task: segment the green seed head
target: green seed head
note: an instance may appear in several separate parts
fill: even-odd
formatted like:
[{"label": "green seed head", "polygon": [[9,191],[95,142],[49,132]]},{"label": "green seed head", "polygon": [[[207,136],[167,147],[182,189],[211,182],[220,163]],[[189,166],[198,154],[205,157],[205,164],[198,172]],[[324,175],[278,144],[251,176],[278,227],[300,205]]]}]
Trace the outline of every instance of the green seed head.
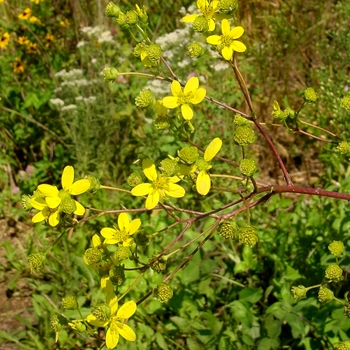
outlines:
[{"label": "green seed head", "polygon": [[130,187],[134,187],[138,185],[139,184],[141,184],[143,180],[142,181],[142,176],[135,172],[134,172],[127,178],[127,182]]},{"label": "green seed head", "polygon": [[295,301],[298,301],[306,296],[307,290],[306,286],[300,285],[298,287],[294,286],[291,288],[291,292],[293,297]]},{"label": "green seed head", "polygon": [[340,102],[340,106],[345,109],[345,110],[350,111],[350,96],[346,96],[342,98]]},{"label": "green seed head", "polygon": [[154,296],[162,303],[166,302],[171,299],[173,295],[173,291],[171,287],[167,284],[165,283],[161,283],[155,288],[154,292]]},{"label": "green seed head", "polygon": [[331,290],[324,286],[321,286],[319,290],[318,296],[318,300],[322,303],[326,303],[332,301],[334,298],[334,294]]},{"label": "green seed head", "polygon": [[240,162],[240,170],[243,175],[250,177],[254,175],[254,174],[257,170],[257,165],[255,160],[254,159],[250,159],[246,158],[248,159],[242,159]]},{"label": "green seed head", "polygon": [[201,57],[204,53],[205,51],[203,47],[200,43],[196,42],[194,42],[189,44],[187,50],[187,54],[192,58],[197,58]]},{"label": "green seed head", "polygon": [[350,340],[346,340],[348,341],[344,341],[337,344],[334,349],[337,350],[350,350]]},{"label": "green seed head", "polygon": [[62,300],[62,307],[65,309],[70,310],[74,310],[78,309],[79,306],[77,301],[75,297],[71,295],[66,297]]},{"label": "green seed head", "polygon": [[306,88],[303,92],[303,98],[305,102],[312,103],[316,101],[317,99],[317,95],[313,88],[309,87],[310,88]]},{"label": "green seed head", "polygon": [[119,74],[118,70],[116,68],[112,67],[105,67],[103,71],[103,75],[105,83],[106,82],[113,82],[118,78]]},{"label": "green seed head", "polygon": [[332,264],[328,266],[325,271],[325,275],[326,279],[328,279],[334,282],[338,282],[344,279],[343,275],[343,271],[339,265],[335,264]]},{"label": "green seed head", "polygon": [[219,12],[229,14],[233,13],[238,7],[238,1],[236,0],[220,0],[218,6],[218,8]]},{"label": "green seed head", "polygon": [[165,177],[170,177],[174,176],[177,172],[177,162],[175,159],[171,159],[167,158],[161,161],[161,169]]},{"label": "green seed head", "polygon": [[237,127],[241,126],[245,126],[250,124],[249,120],[248,120],[240,115],[238,114],[237,113],[234,117],[234,121],[233,121],[235,126]]},{"label": "green seed head", "polygon": [[168,129],[170,125],[168,119],[166,117],[158,116],[154,121],[154,125],[157,130],[163,130]]},{"label": "green seed head", "polygon": [[101,261],[102,259],[102,253],[99,249],[95,248],[89,248],[85,251],[84,256],[84,262],[88,265],[92,265]]},{"label": "green seed head", "polygon": [[130,248],[128,247],[122,246],[118,246],[113,255],[114,255],[115,258],[120,261],[127,259],[129,259],[130,255],[131,255]]},{"label": "green seed head", "polygon": [[193,146],[186,146],[177,152],[179,157],[182,161],[188,165],[190,165],[194,164],[197,160],[199,156],[199,153],[197,148]]},{"label": "green seed head", "polygon": [[109,274],[110,279],[112,283],[118,286],[119,286],[125,281],[125,277],[124,266],[117,266],[110,269]]},{"label": "green seed head", "polygon": [[[159,274],[160,273],[166,269],[167,260],[168,259],[163,256],[161,258],[154,262],[150,265],[151,269],[155,271],[155,272]],[[157,255],[153,255],[150,259],[149,257],[149,259],[150,264],[152,260],[157,257]]]},{"label": "green seed head", "polygon": [[39,271],[45,266],[46,260],[46,254],[40,253],[29,254],[28,260],[31,273],[35,270]]},{"label": "green seed head", "polygon": [[21,201],[23,209],[27,211],[28,211],[33,208],[31,204],[31,196],[29,195],[22,195]]},{"label": "green seed head", "polygon": [[239,232],[239,241],[244,244],[250,247],[254,247],[255,245],[258,241],[258,237],[256,229],[252,226],[247,226],[243,227],[240,227]]},{"label": "green seed head", "polygon": [[333,255],[337,256],[341,255],[344,251],[345,250],[343,242],[339,241],[333,241],[328,247],[328,248]]},{"label": "green seed head", "polygon": [[336,149],[342,154],[345,155],[349,155],[350,157],[350,143],[345,141],[341,141],[338,145]]},{"label": "green seed head", "polygon": [[159,44],[150,44],[146,50],[147,56],[149,60],[153,63],[157,63],[162,55],[162,50]]},{"label": "green seed head", "polygon": [[105,13],[107,17],[115,17],[117,18],[121,12],[120,8],[112,2],[109,2],[106,8]]},{"label": "green seed head", "polygon": [[239,230],[238,226],[234,221],[233,219],[229,219],[224,221],[219,225],[218,231],[221,236],[227,239],[233,239],[238,237],[238,234]]},{"label": "green seed head", "polygon": [[109,320],[111,315],[111,311],[110,307],[106,304],[100,304],[100,305],[93,307],[92,307],[91,311],[92,315],[96,317],[96,319],[103,322]]},{"label": "green seed head", "polygon": [[194,20],[193,24],[193,28],[195,32],[204,33],[208,31],[209,29],[209,27],[207,19],[203,16],[199,16]]},{"label": "green seed head", "polygon": [[155,104],[155,97],[153,93],[150,89],[144,89],[146,90],[142,90],[136,98],[135,101],[136,106],[143,108],[145,108],[151,106]]},{"label": "green seed head", "polygon": [[146,234],[142,232],[139,232],[135,234],[134,239],[135,243],[140,246],[147,246],[150,240]]},{"label": "green seed head", "polygon": [[74,200],[69,196],[67,196],[62,199],[60,206],[63,212],[67,214],[73,214],[76,209],[76,205],[75,200]]},{"label": "green seed head", "polygon": [[234,135],[234,139],[236,143],[242,146],[245,146],[254,143],[256,138],[254,132],[250,126],[241,126],[237,127],[235,132]]},{"label": "green seed head", "polygon": [[64,329],[67,323],[65,319],[61,316],[57,315],[51,315],[50,318],[50,325],[52,329],[55,333],[57,333]]}]

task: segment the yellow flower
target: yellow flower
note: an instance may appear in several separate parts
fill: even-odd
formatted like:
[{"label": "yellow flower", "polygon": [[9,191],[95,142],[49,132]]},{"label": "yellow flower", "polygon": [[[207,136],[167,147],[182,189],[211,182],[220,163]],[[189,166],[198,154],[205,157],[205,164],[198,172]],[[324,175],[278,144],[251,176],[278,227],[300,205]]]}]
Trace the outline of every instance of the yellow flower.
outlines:
[{"label": "yellow flower", "polygon": [[36,23],[41,24],[41,21],[35,16],[31,16],[29,19],[30,22],[34,24]]},{"label": "yellow flower", "polygon": [[[202,14],[206,19],[208,23],[208,27],[209,27],[208,31],[213,31],[215,28],[215,19],[216,15],[215,12],[217,9],[219,2],[219,1],[197,0],[197,6],[200,11]],[[191,23],[195,21],[197,17],[201,16],[201,14],[191,14],[193,15],[188,15],[182,18],[182,21],[186,23]]]},{"label": "yellow flower", "polygon": [[3,3],[4,1],[5,0],[0,0],[0,3]]},{"label": "yellow flower", "polygon": [[207,195],[210,190],[211,184],[210,178],[208,170],[212,168],[210,162],[216,155],[222,147],[222,140],[219,138],[214,138],[208,146],[205,151],[204,156],[204,160],[202,157],[196,161],[196,165],[199,171],[196,182],[196,188],[198,193],[202,195]]},{"label": "yellow flower", "polygon": [[22,62],[21,61],[19,57],[18,56],[12,64],[13,64],[13,72],[19,74],[23,73],[24,71],[24,63]]},{"label": "yellow flower", "polygon": [[27,48],[27,52],[31,54],[35,54],[38,53],[37,46],[37,44],[36,43],[32,43],[30,42],[26,45],[28,45]]},{"label": "yellow flower", "polygon": [[129,237],[135,233],[139,228],[141,224],[140,219],[136,219],[131,221],[126,213],[121,213],[118,218],[118,227],[111,228],[107,227],[103,228],[100,233],[105,239],[104,244],[112,244],[123,243],[123,246],[131,246],[133,243],[133,239]]},{"label": "yellow flower", "polygon": [[222,22],[222,35],[214,35],[210,36],[205,40],[210,44],[218,46],[218,49],[226,60],[230,60],[232,57],[234,51],[240,52],[244,52],[246,50],[246,46],[241,42],[235,39],[239,38],[243,35],[244,31],[243,27],[239,26],[235,27],[231,29],[228,20],[224,19]]},{"label": "yellow flower", "polygon": [[171,109],[181,106],[181,111],[182,115],[185,120],[191,120],[193,117],[193,110],[191,109],[190,104],[197,104],[201,102],[205,97],[207,91],[203,88],[199,88],[199,79],[196,77],[191,77],[187,82],[185,86],[183,92],[179,81],[174,80],[171,85],[171,91],[174,96],[168,96],[163,98],[163,103],[164,107]]},{"label": "yellow flower", "polygon": [[30,15],[31,17],[31,13],[32,13],[30,8],[26,8],[22,13],[18,15],[18,18],[22,20],[25,20],[29,19]]},{"label": "yellow flower", "polygon": [[44,46],[49,47],[54,41],[54,36],[52,34],[48,33],[45,36],[46,45]]},{"label": "yellow flower", "polygon": [[19,45],[28,45],[30,42],[26,36],[20,36],[17,41]]},{"label": "yellow flower", "polygon": [[63,19],[65,20],[62,20],[58,23],[63,27],[69,27],[70,25],[70,23],[68,19]]},{"label": "yellow flower", "polygon": [[153,209],[159,202],[160,198],[165,199],[169,196],[175,198],[182,198],[185,194],[185,190],[180,186],[175,183],[181,180],[181,178],[177,176],[171,177],[166,177],[162,175],[157,173],[154,163],[149,159],[145,159],[142,163],[143,171],[145,175],[152,183],[143,183],[138,185],[132,189],[131,194],[135,196],[141,196],[148,195],[146,200],[145,207],[148,209]]},{"label": "yellow flower", "polygon": [[8,44],[10,40],[10,36],[8,32],[3,33],[0,37],[0,49],[6,47]]},{"label": "yellow flower", "polygon": [[[129,318],[135,313],[137,306],[134,301],[129,301],[124,304],[118,309],[118,301],[116,297],[112,298],[111,295],[107,295],[107,299],[110,299],[107,306],[101,310],[106,312],[104,312],[99,319],[93,314],[87,315],[87,322],[97,327],[108,327],[106,334],[106,345],[108,349],[113,349],[118,345],[120,335],[124,338],[129,341],[136,341],[136,335],[132,328],[127,325],[125,320]],[[102,317],[106,314],[109,314],[109,317]]]},{"label": "yellow flower", "polygon": [[50,226],[56,226],[59,222],[61,212],[68,214],[84,215],[85,209],[80,203],[71,198],[71,195],[79,195],[89,190],[90,186],[89,180],[84,179],[73,182],[74,178],[74,168],[71,166],[66,166],[63,172],[61,181],[63,189],[59,191],[56,186],[48,185],[50,184],[43,184],[38,186],[38,190],[40,194],[40,197],[34,195],[31,200],[31,203],[34,208],[40,210],[31,220],[35,223],[43,221],[47,221]]},{"label": "yellow flower", "polygon": [[41,3],[39,2],[44,0],[29,0],[32,2],[36,4],[37,4]]}]

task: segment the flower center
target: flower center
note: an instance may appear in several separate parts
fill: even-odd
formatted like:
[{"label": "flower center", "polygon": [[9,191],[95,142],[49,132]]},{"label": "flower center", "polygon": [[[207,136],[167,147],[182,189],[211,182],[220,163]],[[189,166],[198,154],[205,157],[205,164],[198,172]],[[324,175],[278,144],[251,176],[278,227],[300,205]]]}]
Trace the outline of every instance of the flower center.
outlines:
[{"label": "flower center", "polygon": [[114,239],[115,239],[119,242],[123,242],[127,241],[127,240],[129,236],[128,232],[125,231],[125,229],[121,230],[116,229],[116,231],[113,235]]},{"label": "flower center", "polygon": [[229,35],[222,35],[221,38],[221,45],[227,47],[229,47],[231,44],[233,40]]},{"label": "flower center", "polygon": [[165,177],[161,175],[158,175],[157,179],[153,182],[154,188],[157,190],[161,190],[168,187],[168,179]]}]

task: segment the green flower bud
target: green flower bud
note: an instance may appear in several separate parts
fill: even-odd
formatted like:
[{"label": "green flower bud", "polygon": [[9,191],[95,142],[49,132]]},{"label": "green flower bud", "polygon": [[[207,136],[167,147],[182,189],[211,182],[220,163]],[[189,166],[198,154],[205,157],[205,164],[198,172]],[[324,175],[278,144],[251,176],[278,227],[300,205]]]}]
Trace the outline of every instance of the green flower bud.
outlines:
[{"label": "green flower bud", "polygon": [[105,67],[103,71],[103,75],[105,83],[106,82],[113,82],[118,78],[119,74],[118,70],[116,68],[112,67]]},{"label": "green flower bud", "polygon": [[334,298],[334,294],[331,290],[324,286],[321,286],[319,290],[318,296],[318,300],[322,303],[326,303],[332,301]]},{"label": "green flower bud", "polygon": [[145,6],[142,7],[142,10],[137,4],[135,5],[136,9],[135,12],[139,18],[140,22],[145,25],[149,24],[148,23],[148,15],[147,15]]},{"label": "green flower bud", "polygon": [[342,154],[345,155],[350,155],[350,143],[345,141],[341,141],[338,145],[336,149]]},{"label": "green flower bud", "polygon": [[80,333],[86,333],[87,329],[86,326],[83,321],[77,320],[73,320],[72,322],[68,323],[71,328],[76,331]]},{"label": "green flower bud", "polygon": [[62,211],[67,214],[73,214],[76,209],[76,205],[75,200],[73,200],[70,196],[66,196],[68,197],[63,198],[60,205],[60,208],[62,208]]},{"label": "green flower bud", "polygon": [[350,96],[346,96],[342,98],[340,102],[340,106],[348,111],[350,111]]},{"label": "green flower bud", "polygon": [[303,98],[305,102],[313,103],[314,102],[317,100],[317,96],[316,93],[313,88],[309,87],[310,88],[306,88],[303,92]]},{"label": "green flower bud", "polygon": [[125,277],[124,266],[117,266],[110,269],[109,274],[110,279],[113,284],[119,286],[125,281]]},{"label": "green flower bud", "polygon": [[188,165],[190,165],[194,164],[197,160],[199,156],[199,153],[197,148],[193,146],[187,146],[177,151],[179,157],[182,161]]},{"label": "green flower bud", "polygon": [[[150,265],[151,269],[155,271],[155,272],[159,274],[160,273],[166,269],[167,259],[167,257],[166,256],[162,256],[161,258],[154,262]],[[149,259],[149,263],[151,263],[157,256],[158,255],[154,255],[150,258]]]},{"label": "green flower bud", "polygon": [[279,105],[277,101],[275,100],[273,104],[273,108],[272,115],[275,119],[277,119],[281,121],[284,121],[287,117],[287,115],[283,112],[281,110]]},{"label": "green flower bud", "polygon": [[239,241],[243,244],[244,244],[250,247],[254,247],[255,245],[258,241],[258,237],[256,229],[252,226],[247,226],[245,227],[240,227],[239,230],[238,234],[239,236]]},{"label": "green flower bud", "polygon": [[135,47],[133,51],[133,52],[136,57],[140,57],[142,53],[146,53],[147,47],[148,46],[143,43],[138,43]]},{"label": "green flower bud", "polygon": [[107,17],[118,17],[121,12],[120,8],[112,2],[109,2],[107,6],[106,7],[105,13]]},{"label": "green flower bud", "polygon": [[341,255],[344,251],[345,250],[343,242],[339,241],[334,241],[330,244],[329,244],[328,248],[333,255],[337,256]]},{"label": "green flower bud", "polygon": [[130,26],[134,25],[138,23],[138,16],[136,12],[132,10],[128,11],[127,11],[125,15],[125,22]]},{"label": "green flower bud", "polygon": [[350,350],[350,340],[346,340],[346,341],[341,342],[336,345],[334,349],[337,350]]},{"label": "green flower bud", "polygon": [[196,166],[199,172],[202,171],[207,171],[211,169],[212,167],[209,162],[205,161],[204,158],[201,157],[197,159],[195,165],[196,163]]},{"label": "green flower bud", "polygon": [[29,195],[22,195],[21,201],[23,209],[27,211],[28,211],[33,208],[31,204],[31,196]]},{"label": "green flower bud", "polygon": [[175,175],[177,171],[177,162],[175,159],[171,159],[167,158],[161,161],[161,169],[163,173],[166,177],[170,177]]},{"label": "green flower bud", "polygon": [[236,0],[220,0],[218,6],[218,8],[219,12],[228,14],[228,13],[230,14],[236,10],[237,10],[238,6],[238,1]]},{"label": "green flower bud", "polygon": [[64,298],[63,297],[62,303],[62,307],[65,309],[70,310],[74,310],[78,309],[79,306],[77,301],[75,297],[71,295],[72,296],[68,296]]},{"label": "green flower bud", "polygon": [[99,249],[95,248],[89,248],[85,251],[84,256],[84,261],[88,266],[100,262],[102,259],[102,253]]},{"label": "green flower bud", "polygon": [[328,279],[334,282],[338,282],[344,279],[343,275],[343,271],[339,265],[335,264],[332,264],[328,266],[325,271],[325,275],[326,279]]},{"label": "green flower bud", "polygon": [[43,268],[46,262],[46,254],[40,253],[29,254],[28,260],[31,273],[35,270],[39,271],[40,270]]},{"label": "green flower bud", "polygon": [[127,182],[130,187],[134,187],[143,182],[141,175],[135,172],[134,172],[127,178]]},{"label": "green flower bud", "polygon": [[255,136],[254,132],[250,126],[240,126],[238,127],[237,127],[233,137],[234,137],[234,141],[238,144],[242,146],[245,146],[251,144],[255,142]]},{"label": "green flower bud", "polygon": [[204,53],[205,51],[203,47],[200,43],[196,42],[194,42],[189,44],[187,50],[187,54],[192,58],[197,58],[201,57]]},{"label": "green flower bud", "polygon": [[156,103],[155,107],[156,111],[158,117],[165,117],[168,111],[168,110],[163,104],[162,100],[157,100]]},{"label": "green flower bud", "polygon": [[146,90],[142,90],[136,98],[135,101],[136,106],[143,108],[145,108],[154,104],[155,102],[155,97],[151,90],[149,89],[144,89]]},{"label": "green flower bud", "polygon": [[287,118],[294,119],[295,117],[295,112],[292,108],[288,107],[283,111],[283,112],[285,116],[285,118]]},{"label": "green flower bud", "polygon": [[84,177],[89,180],[90,184],[90,188],[89,190],[93,193],[95,193],[100,189],[101,185],[99,181],[96,177],[91,174],[89,174]]},{"label": "green flower bud", "polygon": [[147,56],[148,59],[153,63],[157,63],[162,55],[162,50],[159,44],[152,44],[148,46],[146,50]]},{"label": "green flower bud", "polygon": [[158,130],[163,130],[168,129],[170,125],[167,118],[159,116],[159,117],[156,118],[154,122],[155,128]]},{"label": "green flower bud", "polygon": [[207,20],[204,16],[201,15],[197,17],[196,18],[193,23],[193,28],[195,32],[204,33],[208,31],[209,29],[208,21]]},{"label": "green flower bud", "polygon": [[64,329],[67,323],[65,319],[61,316],[57,315],[51,315],[50,318],[50,325],[53,330],[55,333],[59,333],[60,331]]},{"label": "green flower bud", "polygon": [[136,244],[140,246],[144,246],[148,245],[148,244],[150,240],[146,234],[142,232],[137,232],[134,236],[134,240]]},{"label": "green flower bud", "polygon": [[122,246],[118,246],[113,255],[116,259],[120,261],[122,260],[129,259],[130,255],[131,255],[130,248],[128,247]]},{"label": "green flower bud", "polygon": [[299,301],[301,299],[305,297],[308,290],[307,288],[302,285],[298,285],[300,286],[294,286],[291,288],[291,292],[293,297],[295,301]]},{"label": "green flower bud", "polygon": [[246,158],[248,159],[242,159],[240,162],[240,170],[243,175],[250,177],[254,175],[254,174],[257,170],[257,165],[255,160],[250,158],[251,159]]},{"label": "green flower bud", "polygon": [[110,307],[106,304],[100,304],[100,305],[93,307],[92,307],[91,311],[92,315],[96,317],[97,320],[104,322],[110,319],[111,315],[111,311]]},{"label": "green flower bud", "polygon": [[350,317],[350,302],[347,302],[344,307],[344,315],[348,317]]},{"label": "green flower bud", "polygon": [[169,300],[173,297],[173,291],[171,287],[168,284],[164,283],[160,283],[154,290],[154,296],[162,303],[166,302]]},{"label": "green flower bud", "polygon": [[233,239],[238,237],[239,228],[237,224],[235,223],[233,219],[229,219],[224,221],[219,225],[218,232],[218,233],[226,239]]},{"label": "green flower bud", "polygon": [[235,126],[237,127],[242,126],[246,126],[250,124],[249,120],[248,120],[242,116],[238,114],[237,113],[234,117],[234,121],[233,121]]}]

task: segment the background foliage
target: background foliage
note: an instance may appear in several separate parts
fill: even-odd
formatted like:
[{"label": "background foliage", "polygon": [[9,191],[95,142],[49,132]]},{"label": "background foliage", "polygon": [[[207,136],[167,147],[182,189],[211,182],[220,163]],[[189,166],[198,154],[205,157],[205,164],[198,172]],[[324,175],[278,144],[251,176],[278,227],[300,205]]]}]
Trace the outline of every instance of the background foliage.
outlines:
[{"label": "background foliage", "polygon": [[[94,233],[116,221],[113,216],[91,220],[68,236],[52,252],[50,262],[39,275],[30,276],[26,259],[29,254],[48,247],[58,234],[39,225],[33,226],[20,204],[20,194],[32,192],[39,183],[57,182],[64,166],[71,163],[79,174],[93,173],[104,184],[121,186],[132,171],[134,161],[151,153],[155,159],[173,154],[182,145],[171,136],[156,132],[142,111],[133,103],[140,90],[151,82],[123,77],[115,84],[104,84],[101,73],[105,65],[117,66],[120,71],[142,69],[132,52],[130,35],[120,30],[115,22],[103,16],[106,1],[41,1],[37,4],[28,1],[6,0],[0,4],[0,35],[10,33],[9,44],[0,49],[0,167],[1,297],[2,313],[6,315],[1,327],[0,342],[3,349],[99,349],[97,341],[63,331],[57,344],[49,324],[49,316],[67,293],[76,294],[86,316],[89,306],[99,301],[97,276],[83,263],[82,256]],[[349,204],[328,199],[285,195],[253,210],[251,219],[259,231],[260,243],[253,249],[214,236],[171,281],[175,296],[165,306],[151,298],[141,305],[131,323],[138,336],[136,344],[120,343],[120,349],[159,349],[332,349],[334,344],[348,338],[350,323],[336,303],[320,305],[315,292],[296,304],[290,294],[290,286],[300,284],[310,285],[322,282],[325,267],[332,261],[326,246],[333,240],[342,240],[347,248],[350,225]],[[246,29],[245,42],[248,49],[239,62],[260,120],[272,124],[271,114],[273,99],[296,109],[302,102],[301,93],[306,86],[313,86],[319,94],[318,105],[310,105],[302,112],[305,119],[349,139],[349,117],[339,107],[339,100],[348,90],[350,40],[348,16],[350,5],[348,1],[274,1],[241,2],[236,21]],[[245,110],[244,100],[234,79],[223,80],[230,72],[202,59],[195,61],[178,60],[187,48],[177,44],[192,34],[175,30],[184,26],[179,21],[192,1],[142,1],[147,7],[154,36],[159,43],[169,41],[168,33],[172,33],[172,40],[164,56],[176,48],[177,52],[170,62],[181,79],[194,71],[205,77],[209,95]],[[273,126],[268,127],[291,174],[293,182],[346,192],[350,191],[350,170],[347,160],[334,153],[332,147]],[[205,145],[214,137],[219,136],[224,140],[223,157],[239,158],[232,144],[231,115],[206,101],[205,106],[199,106],[195,142]],[[100,192],[85,198],[85,205],[106,209],[138,207],[139,200],[126,195]],[[259,178],[267,182],[281,176],[265,144],[259,141],[250,152],[259,159]],[[187,197],[184,207],[209,210],[230,200],[230,195],[215,192],[203,200],[194,195]],[[147,231],[159,230],[170,223],[163,213],[143,213],[140,217]],[[164,276],[148,273],[132,292],[132,299],[138,300]],[[150,243],[145,254],[159,253],[178,233],[175,228]],[[40,22],[32,23],[17,18],[28,6]],[[184,240],[192,239],[206,228],[207,223],[199,224],[186,233]],[[37,47],[32,53],[17,40],[24,35]],[[337,286],[336,295],[342,299],[349,290],[346,280]],[[16,61],[24,65],[23,73],[14,73]],[[176,266],[183,258],[173,256],[169,266]],[[121,1],[121,7],[133,6],[135,2]],[[349,266],[349,259],[345,256],[340,265]],[[195,247],[189,246],[184,254],[189,255]],[[128,274],[127,286],[136,277]],[[47,34],[53,35],[54,40],[48,43]],[[53,103],[58,98],[65,104]]]}]

